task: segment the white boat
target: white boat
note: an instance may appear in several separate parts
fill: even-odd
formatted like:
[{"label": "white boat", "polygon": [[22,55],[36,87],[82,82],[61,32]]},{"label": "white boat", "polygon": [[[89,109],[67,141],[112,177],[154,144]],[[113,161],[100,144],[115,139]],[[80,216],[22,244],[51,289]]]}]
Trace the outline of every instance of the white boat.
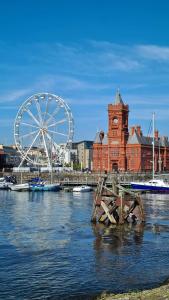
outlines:
[{"label": "white boat", "polygon": [[9,182],[3,181],[5,182],[0,182],[0,190],[5,189],[10,189],[10,187],[14,184]]},{"label": "white boat", "polygon": [[5,189],[10,189],[10,187],[15,183],[11,181],[11,176],[4,176],[6,177],[1,177],[0,180],[0,190]]},{"label": "white boat", "polygon": [[134,189],[144,191],[148,191],[165,192],[169,192],[169,184],[160,179],[151,179],[151,180],[144,182],[131,182],[131,188]]},{"label": "white boat", "polygon": [[29,187],[29,183],[23,183],[21,184],[14,184],[10,186],[10,189],[13,191],[28,191],[30,186]]},{"label": "white boat", "polygon": [[73,188],[73,192],[88,192],[92,190],[92,188],[91,187],[86,185],[81,185],[83,186],[77,186]]},{"label": "white boat", "polygon": [[14,184],[9,188],[13,191],[58,191],[62,188],[61,187],[59,183],[47,183],[45,182],[41,179],[37,177],[38,178],[31,178],[33,179],[29,181],[31,182],[18,184]]}]

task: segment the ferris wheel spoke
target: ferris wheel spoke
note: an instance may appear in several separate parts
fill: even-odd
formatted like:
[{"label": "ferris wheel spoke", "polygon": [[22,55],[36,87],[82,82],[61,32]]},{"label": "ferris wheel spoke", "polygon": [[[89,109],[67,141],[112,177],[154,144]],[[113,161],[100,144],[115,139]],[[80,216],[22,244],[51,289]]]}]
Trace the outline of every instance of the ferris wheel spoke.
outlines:
[{"label": "ferris wheel spoke", "polygon": [[27,112],[32,118],[35,122],[35,124],[36,122],[39,127],[40,125],[40,123],[39,122],[28,108]]},{"label": "ferris wheel spoke", "polygon": [[55,115],[59,112],[60,108],[61,107],[57,107],[54,111],[53,114],[51,114],[49,118],[46,122],[47,125],[52,119],[52,117],[53,119]]},{"label": "ferris wheel spoke", "polygon": [[56,143],[51,136],[47,133],[46,134],[46,135],[50,143],[52,143],[52,148],[53,146],[57,154],[59,153],[60,149],[59,145],[56,144]]},{"label": "ferris wheel spoke", "polygon": [[58,146],[53,139],[47,132],[46,135],[48,139],[53,145],[55,148],[56,149],[60,148]]},{"label": "ferris wheel spoke", "polygon": [[50,127],[52,127],[56,125],[61,124],[67,121],[67,119],[63,119],[61,120],[60,120],[52,124],[48,125],[48,129]]},{"label": "ferris wheel spoke", "polygon": [[48,112],[49,104],[49,96],[47,99],[45,112],[43,120],[43,124],[45,122],[46,116]]},{"label": "ferris wheel spoke", "polygon": [[34,128],[38,128],[36,129],[40,128],[36,126],[25,122],[22,122],[19,124],[29,126]]},{"label": "ferris wheel spoke", "polygon": [[36,133],[37,133],[38,130],[34,131],[30,133],[20,136],[20,138],[24,138],[32,135]]},{"label": "ferris wheel spoke", "polygon": [[32,143],[26,152],[25,155],[24,154],[21,162],[20,161],[19,168],[21,166],[23,162],[26,158],[29,152],[33,146],[40,133],[41,132],[38,132],[34,139]]},{"label": "ferris wheel spoke", "polygon": [[60,135],[65,136],[66,136],[67,138],[68,134],[65,134],[57,131],[49,130],[47,131],[49,132]]},{"label": "ferris wheel spoke", "polygon": [[51,161],[50,160],[48,151],[45,139],[44,133],[42,132],[43,141],[44,145],[47,158],[49,166],[51,166]]},{"label": "ferris wheel spoke", "polygon": [[38,99],[37,101],[35,101],[36,106],[39,118],[40,123],[42,126],[43,122],[42,117],[42,113]]}]

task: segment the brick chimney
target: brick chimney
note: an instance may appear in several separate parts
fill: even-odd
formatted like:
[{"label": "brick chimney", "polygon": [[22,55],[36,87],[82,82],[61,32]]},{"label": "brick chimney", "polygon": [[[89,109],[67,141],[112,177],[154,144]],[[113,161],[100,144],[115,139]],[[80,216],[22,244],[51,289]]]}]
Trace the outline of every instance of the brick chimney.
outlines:
[{"label": "brick chimney", "polygon": [[104,132],[101,130],[99,134],[100,141],[102,144],[102,142],[104,138]]},{"label": "brick chimney", "polygon": [[135,126],[133,126],[130,128],[130,132],[131,136],[134,134],[135,130]]},{"label": "brick chimney", "polygon": [[136,126],[136,130],[138,135],[141,136],[142,135],[141,128],[140,126]]}]

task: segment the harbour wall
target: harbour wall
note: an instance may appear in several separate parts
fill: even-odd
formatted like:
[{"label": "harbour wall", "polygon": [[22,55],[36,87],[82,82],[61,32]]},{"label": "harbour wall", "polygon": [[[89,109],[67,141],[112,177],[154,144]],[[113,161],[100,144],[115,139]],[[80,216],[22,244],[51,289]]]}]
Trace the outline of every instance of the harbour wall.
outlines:
[{"label": "harbour wall", "polygon": [[[72,173],[64,172],[60,172],[56,173],[56,172],[51,175],[49,172],[44,172],[40,173],[36,172],[1,172],[0,175],[2,177],[11,175],[16,177],[17,183],[22,183],[30,181],[33,178],[38,176],[42,178],[44,181],[56,183],[56,182],[61,184],[64,186],[87,184],[92,186],[96,186],[98,182],[99,177],[104,175],[104,173],[92,173],[70,172]],[[152,178],[152,174],[150,173],[129,173],[125,172],[127,173],[111,173],[106,176],[108,176],[107,183],[111,185],[114,180],[119,183],[121,182],[126,183],[128,183],[132,181],[143,181],[148,180]],[[165,173],[163,174],[155,174],[158,179],[159,177],[165,179],[169,181],[169,174]]]}]

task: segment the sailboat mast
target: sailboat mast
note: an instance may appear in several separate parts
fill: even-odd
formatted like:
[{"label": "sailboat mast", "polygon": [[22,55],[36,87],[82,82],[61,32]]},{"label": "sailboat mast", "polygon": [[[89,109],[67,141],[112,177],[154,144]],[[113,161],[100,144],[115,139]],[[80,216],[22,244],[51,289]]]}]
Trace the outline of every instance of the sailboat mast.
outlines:
[{"label": "sailboat mast", "polygon": [[152,144],[153,148],[153,152],[152,167],[152,176],[154,180],[155,165],[154,159],[155,157],[155,146],[154,131],[155,131],[154,126],[155,118],[155,114],[153,111],[153,122],[152,126],[153,132],[153,139]]},{"label": "sailboat mast", "polygon": [[160,138],[158,138],[158,142],[159,152],[159,158],[158,162],[159,164],[158,163],[159,167],[159,174],[161,171],[161,159],[160,146]]}]

